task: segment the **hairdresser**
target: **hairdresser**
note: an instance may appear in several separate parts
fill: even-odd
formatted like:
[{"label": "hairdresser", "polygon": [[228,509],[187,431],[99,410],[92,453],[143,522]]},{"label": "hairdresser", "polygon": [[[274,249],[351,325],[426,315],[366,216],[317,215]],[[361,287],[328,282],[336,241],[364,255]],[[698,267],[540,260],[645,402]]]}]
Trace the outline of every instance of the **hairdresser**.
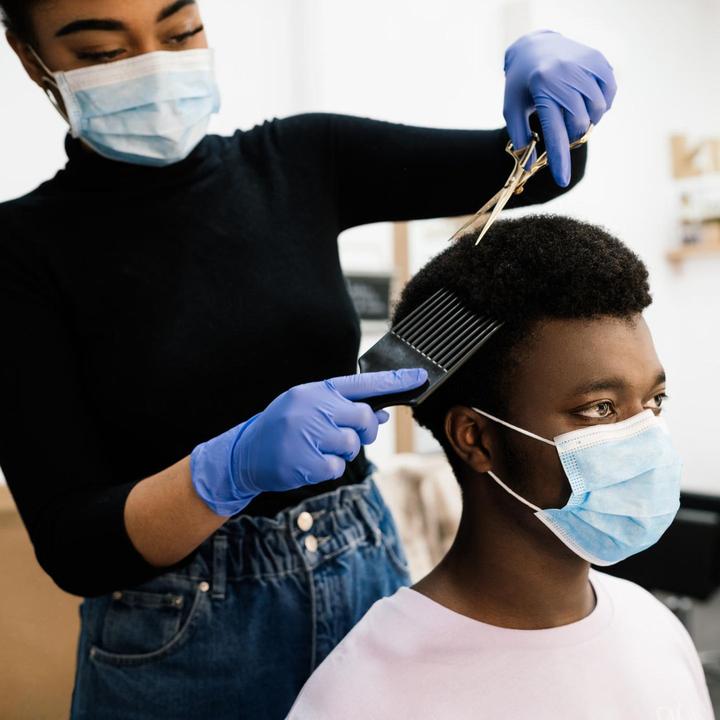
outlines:
[{"label": "hairdresser", "polygon": [[[502,185],[510,169],[505,143],[527,144],[530,114],[537,111],[553,173],[538,176],[519,199],[524,204],[548,201],[581,179],[586,150],[569,151],[569,142],[602,118],[616,92],[612,70],[600,53],[547,30],[521,38],[506,53],[505,129],[461,131],[417,128],[351,117],[317,114],[278,120],[226,137],[206,135],[208,121],[221,105],[199,3],[188,0],[0,0],[10,43],[32,81],[45,93],[68,125],[66,166],[29,195],[0,205],[0,462],[34,545],[39,563],[62,589],[84,597],[72,718],[283,718],[308,675],[377,599],[408,583],[405,561],[390,514],[372,481],[372,469],[362,453],[388,417],[358,400],[415,388],[426,380],[419,370],[355,376],[360,332],[338,260],[337,234],[364,223],[467,214]],[[20,99],[6,98],[17,113]]]}]

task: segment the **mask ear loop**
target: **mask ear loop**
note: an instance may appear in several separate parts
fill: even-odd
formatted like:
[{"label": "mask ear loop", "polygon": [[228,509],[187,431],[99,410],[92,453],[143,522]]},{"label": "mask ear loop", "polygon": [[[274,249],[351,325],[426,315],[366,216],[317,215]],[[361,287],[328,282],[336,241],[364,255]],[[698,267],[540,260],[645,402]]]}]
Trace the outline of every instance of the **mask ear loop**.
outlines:
[{"label": "mask ear loop", "polygon": [[43,70],[46,74],[42,79],[43,85],[43,89],[51,104],[65,121],[70,125],[69,119],[65,111],[63,110],[51,89],[54,88],[59,91],[59,87],[53,76],[52,72],[43,61],[32,45],[27,45],[30,51]]},{"label": "mask ear loop", "polygon": [[524,429],[513,425],[479,409],[472,407],[471,409],[480,414],[492,420],[518,432],[532,438],[552,446],[556,448],[556,443]]},{"label": "mask ear loop", "polygon": [[488,471],[488,473],[495,481],[497,483],[512,496],[536,512],[541,512],[542,509],[524,498],[514,491],[506,484],[492,471]]},{"label": "mask ear loop", "polygon": [[[474,411],[498,423],[527,436],[552,446],[556,447],[555,443],[531,432],[513,425],[477,408],[471,407]],[[535,512],[541,512],[543,509],[535,505],[521,496],[513,490],[505,483],[492,471],[487,472],[493,479],[498,484],[509,494],[524,504]]]}]

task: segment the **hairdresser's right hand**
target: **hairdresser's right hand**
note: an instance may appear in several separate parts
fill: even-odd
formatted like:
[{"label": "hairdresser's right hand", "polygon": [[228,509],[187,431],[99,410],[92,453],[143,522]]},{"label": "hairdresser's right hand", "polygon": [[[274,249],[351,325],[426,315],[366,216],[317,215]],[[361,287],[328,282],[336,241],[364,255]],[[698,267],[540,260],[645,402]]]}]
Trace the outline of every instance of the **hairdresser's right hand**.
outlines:
[{"label": "hairdresser's right hand", "polygon": [[426,371],[411,369],[353,375],[297,386],[280,395],[263,411],[246,422],[215,438],[196,447],[191,454],[192,481],[197,493],[209,508],[219,515],[230,516],[239,512],[261,492],[279,492],[338,478],[344,473],[346,464],[357,456],[362,446],[375,442],[379,425],[387,421],[389,417],[385,411],[374,412],[369,405],[355,400],[408,391],[423,385],[427,379]]}]

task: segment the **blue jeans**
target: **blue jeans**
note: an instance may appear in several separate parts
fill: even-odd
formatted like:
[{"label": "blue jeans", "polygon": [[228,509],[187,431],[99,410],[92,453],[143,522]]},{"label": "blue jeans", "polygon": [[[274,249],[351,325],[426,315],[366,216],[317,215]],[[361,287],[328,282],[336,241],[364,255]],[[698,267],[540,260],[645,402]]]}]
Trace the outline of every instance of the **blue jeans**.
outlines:
[{"label": "blue jeans", "polygon": [[139,586],[82,602],[77,674],[72,707],[73,720],[221,720],[230,719],[271,720],[284,718],[307,678],[376,600],[409,583],[406,561],[392,517],[370,477],[361,484],[349,486],[310,499],[271,518],[236,517],[203,544],[193,561],[184,569],[168,573]]}]

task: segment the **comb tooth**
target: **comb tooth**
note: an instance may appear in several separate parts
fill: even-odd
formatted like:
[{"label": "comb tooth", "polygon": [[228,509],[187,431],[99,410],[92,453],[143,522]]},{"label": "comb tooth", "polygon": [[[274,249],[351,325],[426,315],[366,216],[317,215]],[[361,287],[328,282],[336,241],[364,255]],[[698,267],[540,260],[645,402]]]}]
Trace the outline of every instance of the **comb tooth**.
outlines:
[{"label": "comb tooth", "polygon": [[400,321],[393,329],[395,332],[400,333],[404,332],[405,328],[411,324],[413,320],[427,309],[434,301],[438,300],[440,296],[444,295],[448,292],[442,288],[432,295]]},{"label": "comb tooth", "polygon": [[442,301],[442,303],[435,307],[422,318],[418,320],[412,329],[408,332],[406,332],[404,337],[413,344],[417,344],[422,338],[426,337],[428,332],[442,323],[449,312],[452,312],[454,304],[458,302],[451,296]]},{"label": "comb tooth", "polygon": [[442,312],[437,313],[434,317],[430,318],[428,323],[423,327],[421,332],[416,333],[413,337],[412,342],[422,349],[440,333],[445,329],[448,324],[453,322],[457,315],[463,311],[458,301],[453,299],[451,303],[443,308]]},{"label": "comb tooth", "polygon": [[436,298],[434,302],[422,308],[422,312],[413,318],[411,322],[400,326],[394,330],[399,335],[403,337],[413,335],[426,326],[429,321],[433,321],[439,313],[443,312],[449,303],[452,302],[452,296],[445,292]]},{"label": "comb tooth", "polygon": [[457,307],[452,303],[443,307],[434,317],[428,318],[426,322],[411,335],[407,337],[413,344],[423,348],[436,337],[438,332],[442,332],[448,322],[451,321],[457,311]]},{"label": "comb tooth", "polygon": [[435,354],[439,357],[446,354],[455,344],[459,336],[465,337],[474,331],[480,323],[479,319],[471,315],[467,315],[448,329],[433,347],[428,348],[426,352],[430,355]]},{"label": "comb tooth", "polygon": [[502,327],[502,323],[492,323],[466,350],[467,351],[458,355],[453,359],[453,364],[448,366],[448,372],[452,372],[457,367],[461,365],[481,347],[494,335],[495,331]]},{"label": "comb tooth", "polygon": [[438,361],[445,363],[454,358],[466,348],[474,342],[476,338],[480,336],[487,322],[483,319],[478,321],[478,324],[474,325],[465,332],[455,337],[452,342],[448,343],[441,353],[438,354]]},{"label": "comb tooth", "polygon": [[467,337],[465,342],[461,344],[457,344],[445,358],[448,363],[456,363],[470,349],[483,343],[488,333],[492,330],[494,323],[491,319],[485,318],[480,326],[474,330],[472,334]]},{"label": "comb tooth", "polygon": [[463,361],[468,354],[473,352],[486,342],[502,324],[493,320],[488,320],[482,327],[470,340],[464,347],[458,349],[448,360],[446,364],[451,369],[459,363]]},{"label": "comb tooth", "polygon": [[457,319],[447,325],[443,332],[427,345],[423,349],[426,354],[430,355],[443,353],[448,346],[458,334],[469,331],[475,321],[474,316],[465,310]]}]

